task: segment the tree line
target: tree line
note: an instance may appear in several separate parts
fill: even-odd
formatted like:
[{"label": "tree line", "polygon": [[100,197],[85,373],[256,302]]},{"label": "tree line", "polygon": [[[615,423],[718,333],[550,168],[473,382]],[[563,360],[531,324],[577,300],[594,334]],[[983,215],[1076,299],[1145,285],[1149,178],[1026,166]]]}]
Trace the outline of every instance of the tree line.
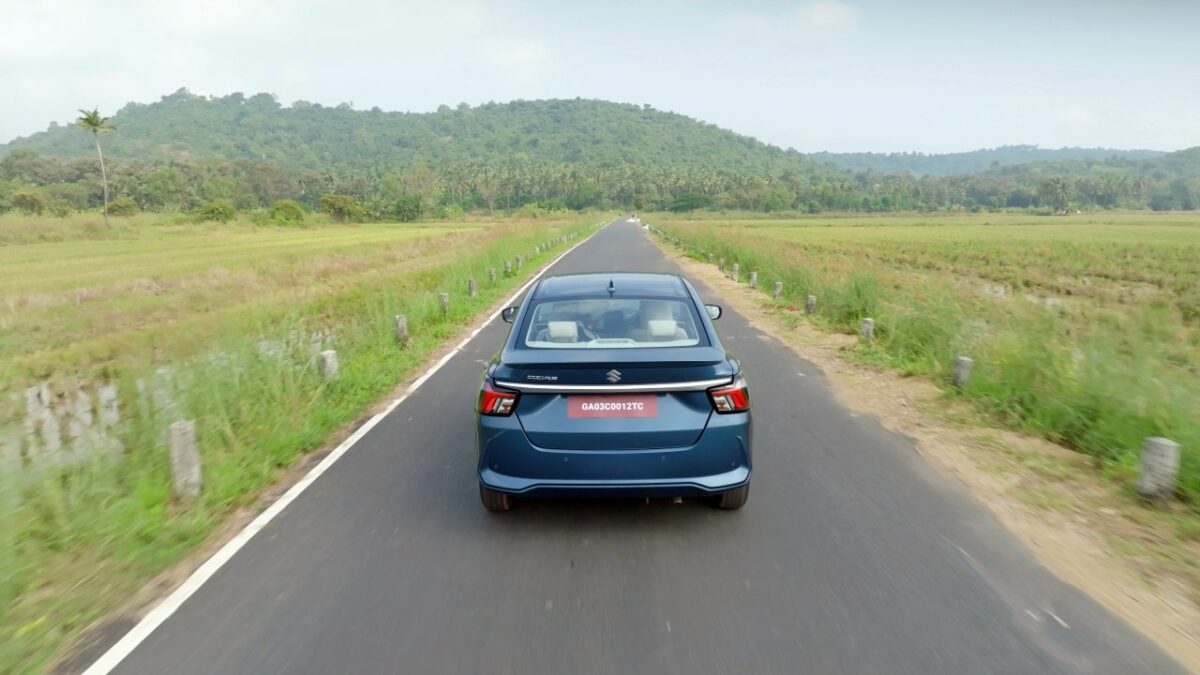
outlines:
[{"label": "tree line", "polygon": [[1009,145],[965,152],[939,153],[935,154],[912,152],[880,153],[865,152],[853,153],[817,152],[808,156],[815,161],[849,171],[870,171],[886,173],[911,173],[917,175],[944,175],[981,173],[995,168],[1044,162],[1050,162],[1122,159],[1140,160],[1163,156],[1165,152],[1149,150],[1126,150],[1103,148],[1066,147],[1060,148],[1043,148],[1033,145]]},{"label": "tree line", "polygon": [[[1198,180],[1168,174],[1162,177],[1111,171],[1050,175],[1029,169],[945,177],[875,174],[811,174],[794,171],[754,174],[671,167],[511,163],[365,168],[334,166],[320,170],[288,170],[273,161],[238,160],[150,162],[109,161],[107,167],[113,212],[122,215],[137,211],[194,212],[218,201],[238,210],[266,209],[287,200],[309,211],[323,210],[347,219],[410,220],[474,211],[510,210],[528,207],[552,210],[565,209],[690,210],[707,208],[758,211],[852,211],[875,212],[898,211],[1032,209],[1063,211],[1075,208],[1195,209],[1200,198]],[[18,149],[0,158],[0,210],[59,215],[104,209],[104,180],[96,158],[61,160]]]}]

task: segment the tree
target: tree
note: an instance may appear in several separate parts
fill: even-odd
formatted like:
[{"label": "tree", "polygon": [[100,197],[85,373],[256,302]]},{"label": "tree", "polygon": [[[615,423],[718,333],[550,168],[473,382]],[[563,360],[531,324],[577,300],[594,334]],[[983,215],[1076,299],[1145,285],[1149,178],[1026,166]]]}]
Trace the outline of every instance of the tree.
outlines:
[{"label": "tree", "polygon": [[709,196],[693,193],[685,193],[676,198],[669,208],[671,211],[682,212],[686,212],[711,206],[713,201]]},{"label": "tree", "polygon": [[401,222],[412,222],[419,219],[421,212],[421,196],[416,194],[401,196],[395,203],[393,209],[393,215]]},{"label": "tree", "polygon": [[320,200],[320,210],[327,213],[339,222],[356,221],[363,219],[366,210],[351,196],[339,194],[324,194]]},{"label": "tree", "polygon": [[1070,200],[1074,193],[1074,186],[1069,178],[1059,176],[1050,178],[1042,182],[1039,186],[1039,191],[1043,198],[1052,203],[1057,211],[1065,213],[1069,205]]},{"label": "tree", "polygon": [[186,189],[183,177],[179,170],[173,167],[161,167],[148,174],[142,182],[143,201],[148,208],[159,209],[165,209],[169,207],[179,208],[185,201],[185,195]]},{"label": "tree", "polygon": [[108,124],[108,118],[101,116],[97,109],[89,110],[79,109],[81,116],[75,121],[78,127],[93,134],[99,159],[102,177],[104,209],[103,214],[106,226],[108,223],[109,189],[105,165],[99,139],[99,133],[115,130],[115,127]]}]

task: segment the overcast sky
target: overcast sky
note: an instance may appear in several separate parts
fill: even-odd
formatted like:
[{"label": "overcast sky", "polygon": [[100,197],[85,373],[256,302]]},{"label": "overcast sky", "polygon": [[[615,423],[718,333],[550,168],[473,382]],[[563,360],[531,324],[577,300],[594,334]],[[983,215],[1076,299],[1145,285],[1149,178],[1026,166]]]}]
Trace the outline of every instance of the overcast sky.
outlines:
[{"label": "overcast sky", "polygon": [[427,111],[444,104],[577,96],[654,105],[802,151],[955,151],[1020,143],[1174,150],[1200,144],[1200,0],[803,0],[795,2],[694,2],[687,0],[611,0],[602,2],[342,0],[324,3],[288,0],[0,0],[0,141],[41,130],[52,120],[68,121],[77,108],[96,105],[109,114],[128,101],[150,102],[181,87],[205,94],[275,92],[284,105],[299,98],[330,105],[351,100],[356,108]]}]

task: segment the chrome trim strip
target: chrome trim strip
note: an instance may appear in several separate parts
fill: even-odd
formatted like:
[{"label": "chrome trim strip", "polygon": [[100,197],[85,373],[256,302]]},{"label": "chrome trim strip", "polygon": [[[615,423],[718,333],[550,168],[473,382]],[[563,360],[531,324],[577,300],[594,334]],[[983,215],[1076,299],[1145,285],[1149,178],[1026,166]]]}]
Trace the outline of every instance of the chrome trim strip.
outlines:
[{"label": "chrome trim strip", "polygon": [[614,393],[701,391],[714,386],[729,384],[733,381],[733,377],[724,377],[715,379],[670,383],[615,385],[561,385],[521,383],[495,380],[496,386],[524,392],[551,393],[565,394],[572,393]]}]

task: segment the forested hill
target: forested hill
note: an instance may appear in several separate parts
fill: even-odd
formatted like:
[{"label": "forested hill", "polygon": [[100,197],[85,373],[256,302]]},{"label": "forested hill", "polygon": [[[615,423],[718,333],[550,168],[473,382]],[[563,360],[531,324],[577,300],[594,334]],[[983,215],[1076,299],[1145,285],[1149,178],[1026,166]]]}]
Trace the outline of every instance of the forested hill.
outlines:
[{"label": "forested hill", "polygon": [[[157,162],[173,160],[244,159],[273,161],[286,170],[327,168],[334,166],[361,168],[421,164],[436,166],[517,162],[539,164],[629,165],[760,174],[794,169],[807,173],[823,171],[800,153],[787,151],[688,117],[643,106],[584,99],[523,101],[477,106],[442,107],[430,114],[355,110],[348,104],[330,107],[299,101],[282,107],[271,94],[209,98],[182,89],[151,104],[130,103],[111,117],[117,133],[105,135],[106,154],[115,159]],[[53,126],[47,130],[0,146],[0,156],[9,150],[28,149],[45,156],[68,158],[88,156],[95,151],[88,136],[69,126]]]},{"label": "forested hill", "polygon": [[[363,111],[298,102],[282,107],[272,95],[207,97],[181,90],[153,104],[129,104],[112,116],[113,133],[103,134],[110,192],[120,211],[192,211],[215,206],[249,210],[272,208],[289,199],[308,209],[340,209],[344,217],[406,220],[483,209],[575,209],[688,210],[708,208],[765,211],[878,211],[1109,208],[1195,209],[1200,206],[1200,148],[1167,154],[1068,149],[1047,151],[1024,145],[950,156],[909,155],[907,167],[857,167],[847,171],[684,116],[641,106],[582,99],[526,101],[440,109],[430,113]],[[104,182],[89,134],[71,125],[55,127],[0,147],[0,211],[67,214],[104,208]],[[949,172],[954,158],[978,162],[973,174],[933,173]]]},{"label": "forested hill", "polygon": [[912,153],[837,153],[821,152],[808,155],[815,161],[850,171],[873,171],[879,173],[910,173],[917,176],[943,176],[973,174],[996,168],[1044,162],[1097,161],[1115,159],[1139,160],[1162,156],[1164,152],[1149,150],[1119,150],[1115,149],[1066,147],[1057,149],[1041,148],[1035,145],[1012,145],[966,152],[938,154]]}]

